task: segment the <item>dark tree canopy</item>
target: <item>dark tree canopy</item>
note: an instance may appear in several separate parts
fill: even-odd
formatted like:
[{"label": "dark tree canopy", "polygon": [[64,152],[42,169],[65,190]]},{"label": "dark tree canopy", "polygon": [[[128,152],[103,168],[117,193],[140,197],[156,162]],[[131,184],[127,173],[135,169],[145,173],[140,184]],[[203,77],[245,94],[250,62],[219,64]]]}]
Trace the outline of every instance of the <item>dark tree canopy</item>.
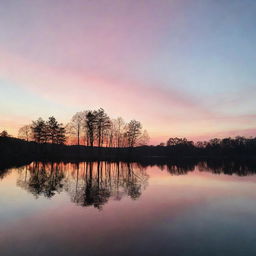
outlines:
[{"label": "dark tree canopy", "polygon": [[46,143],[47,141],[47,129],[45,121],[41,118],[40,118],[37,120],[32,122],[32,131],[34,140],[39,143]]},{"label": "dark tree canopy", "polygon": [[0,133],[0,137],[9,137],[10,136],[6,130],[4,130]]},{"label": "dark tree canopy", "polygon": [[49,117],[48,121],[45,122],[41,117],[37,121],[33,121],[32,125],[31,127],[34,140],[39,143],[44,143],[49,142],[53,144],[63,144],[66,140],[65,133],[66,133],[65,129],[61,123],[57,123],[59,122],[52,116],[53,117]]}]

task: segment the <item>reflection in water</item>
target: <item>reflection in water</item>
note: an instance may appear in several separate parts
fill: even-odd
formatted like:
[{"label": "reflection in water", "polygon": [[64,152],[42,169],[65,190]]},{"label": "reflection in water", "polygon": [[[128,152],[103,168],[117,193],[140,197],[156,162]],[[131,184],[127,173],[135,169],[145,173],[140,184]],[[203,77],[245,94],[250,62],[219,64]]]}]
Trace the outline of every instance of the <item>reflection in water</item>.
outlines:
[{"label": "reflection in water", "polygon": [[[102,206],[107,203],[110,198],[114,200],[121,200],[124,196],[128,196],[133,199],[139,198],[142,192],[147,187],[148,177],[146,170],[147,164],[116,162],[92,162],[70,163],[48,163],[34,162],[29,165],[19,168],[19,177],[17,181],[17,185],[25,189],[31,193],[37,198],[42,195],[48,198],[52,197],[57,193],[65,191],[69,194],[71,201],[81,206],[93,206],[102,210]],[[254,164],[249,163],[226,161],[212,161],[195,163],[194,161],[180,161],[176,162],[171,162],[163,164],[156,164],[162,170],[166,170],[172,175],[184,175],[195,170],[196,164],[199,171],[208,171],[217,174],[223,173],[230,175],[235,174],[241,176],[255,174],[256,169]]]},{"label": "reflection in water", "polygon": [[[227,159],[219,159],[203,161],[199,161],[191,159],[192,160],[186,160],[182,159],[180,160],[173,161],[166,163],[159,162],[155,164],[159,169],[164,170],[166,169],[171,175],[184,175],[195,170],[196,166],[199,171],[208,171],[217,174],[235,175],[242,176],[252,175],[256,174],[256,160],[243,160],[238,161],[238,160],[234,161]],[[146,167],[148,163],[144,163],[143,166]]]},{"label": "reflection in water", "polygon": [[64,176],[64,172],[60,165],[52,163],[48,164],[41,163],[35,162],[30,165],[25,166],[25,170],[22,168],[19,169],[20,173],[20,176],[17,181],[17,185],[27,190],[33,194],[37,199],[41,195],[50,198],[56,194],[56,192],[61,192],[63,187],[63,183],[62,183]]},{"label": "reflection in water", "polygon": [[211,160],[213,161],[201,162],[198,166],[200,171],[207,171],[211,172],[215,174],[222,174],[231,175],[235,174],[239,176],[243,176],[252,175],[256,174],[256,165],[255,161],[227,161],[229,160],[223,161],[215,161]]},{"label": "reflection in water", "polygon": [[33,194],[37,199],[41,194],[49,198],[64,190],[70,195],[72,202],[82,206],[93,206],[100,209],[111,198],[117,200],[121,200],[123,196],[128,195],[131,199],[136,199],[140,197],[142,190],[146,188],[148,177],[144,168],[136,164],[126,163],[94,162],[72,163],[44,163],[34,162],[29,165],[21,168],[19,168],[20,174],[17,183],[17,185],[25,189]]},{"label": "reflection in water", "polygon": [[170,163],[166,165],[167,169],[168,172],[172,175],[184,175],[188,173],[190,171],[194,171],[195,167],[195,164],[190,162],[188,162],[184,161],[186,162]]},{"label": "reflection in water", "polygon": [[130,163],[118,162],[45,163],[39,162],[34,162],[19,168],[5,169],[0,167],[0,241],[1,255],[7,256],[48,255],[78,256],[87,255],[103,256],[110,255],[149,255],[176,256],[192,255],[201,256],[230,255],[234,256],[255,255],[256,251],[255,241],[256,217],[256,176],[251,176],[256,173],[256,166],[254,161],[236,162],[222,160],[201,162],[194,160],[184,161],[173,161],[164,162],[151,159],[151,162]]}]

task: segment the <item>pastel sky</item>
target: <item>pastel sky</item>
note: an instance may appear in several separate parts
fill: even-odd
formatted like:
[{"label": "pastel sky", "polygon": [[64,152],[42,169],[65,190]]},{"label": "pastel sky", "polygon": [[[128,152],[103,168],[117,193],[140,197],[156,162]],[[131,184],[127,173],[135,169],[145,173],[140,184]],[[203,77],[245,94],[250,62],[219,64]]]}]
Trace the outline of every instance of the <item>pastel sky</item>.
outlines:
[{"label": "pastel sky", "polygon": [[196,140],[217,137],[243,135],[256,137],[256,1],[250,0],[102,0],[1,0],[0,8],[0,130],[6,129],[16,137],[18,128],[40,117],[46,118],[53,114],[60,122],[67,123],[76,111],[103,107],[111,117],[121,116],[128,121],[133,118],[141,121],[150,134],[152,145],[173,136],[186,137]]}]

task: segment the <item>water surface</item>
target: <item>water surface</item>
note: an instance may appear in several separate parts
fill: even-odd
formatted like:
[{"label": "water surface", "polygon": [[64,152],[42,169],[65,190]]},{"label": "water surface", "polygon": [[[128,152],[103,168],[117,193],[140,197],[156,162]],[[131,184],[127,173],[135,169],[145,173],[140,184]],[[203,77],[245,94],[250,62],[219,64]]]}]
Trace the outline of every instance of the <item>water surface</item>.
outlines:
[{"label": "water surface", "polygon": [[235,165],[231,163],[226,166],[202,163],[196,165],[176,164],[147,166],[134,163],[110,163],[104,162],[84,163],[34,163],[25,166],[2,171],[0,183],[0,241],[1,255],[7,256],[50,255],[176,255],[256,255],[256,178],[254,169],[247,166]]}]

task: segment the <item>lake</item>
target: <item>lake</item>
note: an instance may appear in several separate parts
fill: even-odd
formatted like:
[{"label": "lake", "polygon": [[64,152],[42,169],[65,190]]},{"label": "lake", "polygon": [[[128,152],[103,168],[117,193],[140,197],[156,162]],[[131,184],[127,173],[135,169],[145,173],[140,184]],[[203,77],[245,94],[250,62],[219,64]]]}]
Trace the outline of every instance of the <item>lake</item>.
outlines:
[{"label": "lake", "polygon": [[218,164],[201,162],[196,164],[184,163],[172,163],[153,165],[134,163],[87,162],[75,163],[43,163],[33,162],[28,165],[2,170],[0,178],[0,241],[1,255],[5,256],[54,255],[70,255],[74,256],[87,255],[195,255],[209,256],[214,255],[256,255],[256,169],[245,164],[236,164],[232,162]]}]

